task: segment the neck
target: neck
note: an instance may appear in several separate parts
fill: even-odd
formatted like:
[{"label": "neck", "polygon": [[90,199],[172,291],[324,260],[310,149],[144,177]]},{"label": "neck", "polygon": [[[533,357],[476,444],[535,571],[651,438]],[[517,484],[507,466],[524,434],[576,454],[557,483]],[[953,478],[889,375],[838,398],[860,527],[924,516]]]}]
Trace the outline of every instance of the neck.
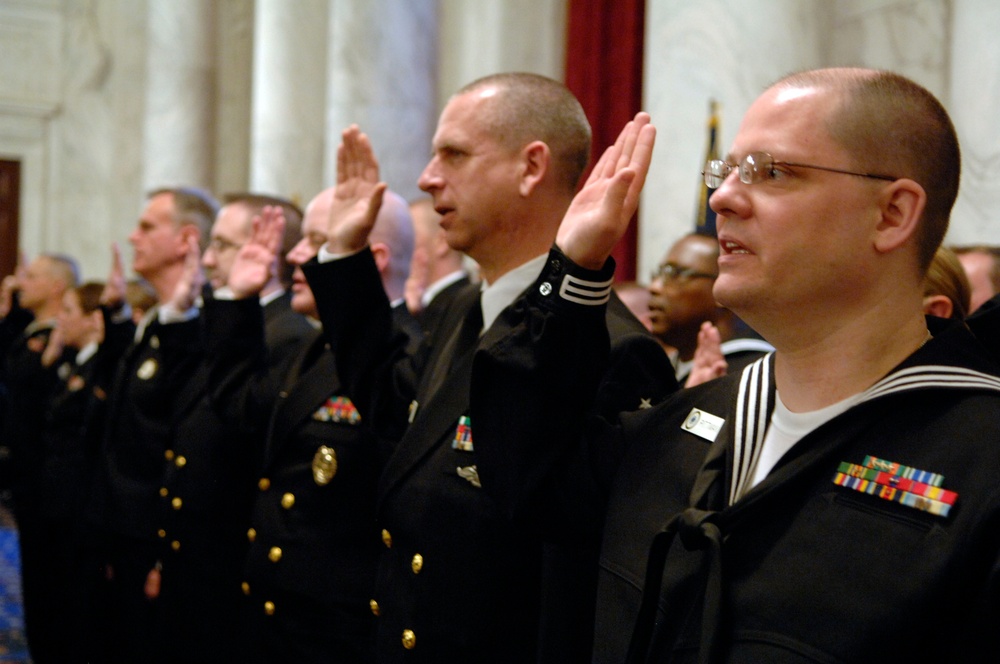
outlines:
[{"label": "neck", "polygon": [[56,318],[59,310],[59,304],[50,304],[46,303],[37,309],[31,310],[34,317],[35,321],[42,321],[51,320]]},{"label": "neck", "polygon": [[794,412],[807,412],[825,407],[865,390],[880,379],[926,342],[928,333],[925,319],[920,311],[908,317],[899,319],[899,325],[886,326],[883,319],[880,324],[866,329],[863,325],[853,324],[834,329],[806,343],[781,346],[774,344],[777,350],[775,358],[775,379],[784,404]]},{"label": "neck", "polygon": [[481,275],[488,283],[492,283],[510,271],[539,256],[548,253],[555,241],[559,225],[569,206],[571,199],[561,196],[552,195],[547,198],[536,198],[531,203],[512,210],[505,222],[494,236],[492,245],[470,255],[479,265]]},{"label": "neck", "polygon": [[184,267],[183,261],[169,266],[152,275],[148,275],[144,274],[140,275],[147,281],[156,293],[158,303],[163,304],[170,301],[183,272]]}]

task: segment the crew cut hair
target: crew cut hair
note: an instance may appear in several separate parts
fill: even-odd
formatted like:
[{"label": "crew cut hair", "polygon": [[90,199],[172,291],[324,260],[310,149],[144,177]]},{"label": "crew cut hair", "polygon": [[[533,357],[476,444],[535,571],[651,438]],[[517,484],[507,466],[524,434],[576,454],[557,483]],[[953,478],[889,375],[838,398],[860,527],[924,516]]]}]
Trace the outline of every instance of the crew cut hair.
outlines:
[{"label": "crew cut hair", "polygon": [[931,92],[908,78],[890,71],[856,68],[833,68],[800,72],[781,79],[776,85],[786,87],[820,87],[830,89],[839,94],[840,101],[826,118],[826,128],[832,138],[852,155],[852,167],[864,172],[881,173],[914,180],[926,191],[927,201],[917,234],[919,268],[925,272],[947,233],[951,210],[958,193],[961,165],[960,150],[956,132],[947,111]]},{"label": "crew cut hair", "polygon": [[532,73],[513,72],[489,75],[471,82],[457,92],[456,96],[494,86],[497,91],[496,103],[486,105],[484,113],[476,119],[483,124],[485,130],[507,149],[516,150],[533,141],[542,141],[548,146],[553,159],[555,177],[569,192],[574,192],[590,159],[592,132],[584,110],[572,92],[561,83],[550,78]]}]

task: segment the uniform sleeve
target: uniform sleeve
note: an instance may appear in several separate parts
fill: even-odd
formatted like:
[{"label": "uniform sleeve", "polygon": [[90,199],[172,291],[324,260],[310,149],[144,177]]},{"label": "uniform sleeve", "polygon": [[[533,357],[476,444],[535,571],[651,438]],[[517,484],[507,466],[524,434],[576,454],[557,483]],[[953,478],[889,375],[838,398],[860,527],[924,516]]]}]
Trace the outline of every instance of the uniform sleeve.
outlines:
[{"label": "uniform sleeve", "polygon": [[606,319],[614,266],[611,261],[600,271],[583,270],[553,247],[543,273],[525,295],[505,310],[481,341],[473,369],[471,413],[476,460],[482,484],[509,515],[530,511],[547,523],[565,524],[577,520],[576,528],[598,530],[610,479],[623,451],[616,413],[660,400],[677,386],[665,355],[653,339],[641,333],[618,335],[613,344]]}]

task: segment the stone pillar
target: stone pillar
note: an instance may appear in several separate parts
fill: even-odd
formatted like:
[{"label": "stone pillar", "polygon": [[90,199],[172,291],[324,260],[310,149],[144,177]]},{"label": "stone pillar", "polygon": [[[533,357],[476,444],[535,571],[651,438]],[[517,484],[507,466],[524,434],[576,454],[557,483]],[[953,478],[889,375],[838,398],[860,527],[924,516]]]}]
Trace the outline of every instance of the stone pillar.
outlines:
[{"label": "stone pillar", "polygon": [[1000,68],[1000,48],[996,39],[996,31],[1000,23],[1000,6],[988,0],[952,0],[952,26],[949,57],[950,69],[950,86],[945,103],[956,127],[962,152],[962,169],[960,193],[952,214],[950,231],[946,241],[957,244],[1000,244],[1000,218],[996,215],[1000,200],[1000,127],[995,110],[1000,102],[1000,85],[995,74]]},{"label": "stone pillar", "polygon": [[149,40],[144,141],[144,169],[143,182],[146,189],[167,185],[194,185],[211,190],[214,186],[213,167],[215,83],[215,13],[213,0],[149,0]]},{"label": "stone pillar", "polygon": [[285,196],[303,205],[324,187],[323,170],[324,157],[324,109],[326,100],[327,24],[327,0],[256,0],[254,60],[251,122],[250,190],[257,192]]},{"label": "stone pillar", "polygon": [[335,175],[335,151],[344,128],[355,122],[370,137],[381,167],[381,176],[391,189],[408,200],[422,194],[415,184],[427,161],[438,112],[436,101],[438,30],[435,0],[369,0],[365,2],[341,2],[330,0],[329,69],[326,126],[327,146],[324,182],[333,183]]},{"label": "stone pillar", "polygon": [[522,71],[545,75],[560,81],[564,80],[568,2],[564,0],[510,0],[483,2],[468,2],[464,0],[441,0],[441,43],[448,46],[441,51],[441,81],[439,101],[441,105],[460,87],[480,77],[499,72]]}]

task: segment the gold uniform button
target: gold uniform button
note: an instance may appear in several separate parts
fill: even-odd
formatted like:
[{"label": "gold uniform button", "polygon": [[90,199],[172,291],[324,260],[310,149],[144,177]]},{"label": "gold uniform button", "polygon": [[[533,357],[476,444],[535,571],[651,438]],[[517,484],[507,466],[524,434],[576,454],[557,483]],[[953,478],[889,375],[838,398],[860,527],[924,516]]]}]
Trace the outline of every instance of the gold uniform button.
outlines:
[{"label": "gold uniform button", "polygon": [[270,485],[270,481],[267,477],[259,479],[258,486],[261,491],[265,491],[269,489]]},{"label": "gold uniform button", "polygon": [[182,506],[183,502],[180,497],[174,497],[171,501],[171,506],[176,510],[180,510]]},{"label": "gold uniform button", "polygon": [[162,497],[167,497],[169,493],[168,489],[165,487],[161,487],[159,490],[159,495]]},{"label": "gold uniform button", "polygon": [[247,537],[249,542],[254,542],[256,537],[257,533],[255,529],[251,527],[251,528],[248,529],[247,533]]},{"label": "gold uniform button", "polygon": [[168,462],[173,460],[175,455],[173,450],[167,449],[164,453],[165,458]]},{"label": "gold uniform button", "polygon": [[176,552],[180,549],[181,545],[180,541],[175,540],[171,542],[171,549]]},{"label": "gold uniform button", "polygon": [[268,556],[271,561],[275,563],[279,562],[282,556],[282,551],[280,547],[274,546],[269,551]]},{"label": "gold uniform button", "polygon": [[266,601],[264,604],[264,613],[269,616],[274,615],[275,611],[275,607],[274,603],[270,601]]},{"label": "gold uniform button", "polygon": [[415,633],[411,630],[407,629],[402,632],[402,639],[401,639],[403,647],[408,650],[412,650],[415,646],[415,640],[416,642]]},{"label": "gold uniform button", "polygon": [[159,529],[157,532],[158,537],[162,539],[166,537],[167,532],[163,529]]},{"label": "gold uniform button", "polygon": [[384,544],[387,548],[391,548],[392,544],[392,539],[391,535],[387,529],[383,529],[381,534],[382,536],[382,540]]},{"label": "gold uniform button", "polygon": [[174,462],[177,468],[181,468],[185,466],[187,462],[186,457],[179,455],[175,458]]},{"label": "gold uniform button", "polygon": [[248,582],[245,581],[241,583],[241,587],[243,594],[249,596],[250,592],[250,587]]},{"label": "gold uniform button", "polygon": [[291,509],[294,505],[296,500],[294,494],[290,493],[286,493],[282,495],[281,503],[282,507],[286,509]]},{"label": "gold uniform button", "polygon": [[413,556],[411,563],[411,568],[414,574],[419,574],[422,569],[423,565],[423,558],[421,554],[418,553]]},{"label": "gold uniform button", "polygon": [[373,615],[378,616],[380,615],[380,608],[376,600],[372,599],[370,602],[370,609]]}]

